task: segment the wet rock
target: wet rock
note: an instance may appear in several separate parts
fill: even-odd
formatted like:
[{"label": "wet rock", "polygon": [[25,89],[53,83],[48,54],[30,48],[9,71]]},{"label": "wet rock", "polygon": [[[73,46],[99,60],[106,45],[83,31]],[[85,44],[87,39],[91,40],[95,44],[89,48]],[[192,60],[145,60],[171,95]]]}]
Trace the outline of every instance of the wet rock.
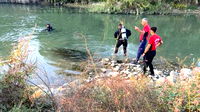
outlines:
[{"label": "wet rock", "polygon": [[103,68],[101,68],[101,71],[104,73],[108,72],[107,71],[107,69]]},{"label": "wet rock", "polygon": [[119,71],[120,70],[120,66],[116,66],[113,70],[115,71]]},{"label": "wet rock", "polygon": [[116,61],[111,61],[111,65],[110,63],[111,67],[117,66],[116,65],[117,62]]}]

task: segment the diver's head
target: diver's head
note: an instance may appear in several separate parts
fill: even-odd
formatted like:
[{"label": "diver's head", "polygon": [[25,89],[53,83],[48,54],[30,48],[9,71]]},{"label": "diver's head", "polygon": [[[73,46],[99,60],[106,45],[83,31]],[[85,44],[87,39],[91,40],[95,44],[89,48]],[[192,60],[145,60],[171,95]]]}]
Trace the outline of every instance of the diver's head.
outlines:
[{"label": "diver's head", "polygon": [[50,28],[52,26],[50,24],[46,24],[46,28]]}]

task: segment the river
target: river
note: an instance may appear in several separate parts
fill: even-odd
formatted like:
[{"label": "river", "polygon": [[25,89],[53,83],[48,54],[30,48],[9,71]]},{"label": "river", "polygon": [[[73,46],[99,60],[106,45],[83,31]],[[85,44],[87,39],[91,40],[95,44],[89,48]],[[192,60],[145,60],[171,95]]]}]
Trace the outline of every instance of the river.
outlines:
[{"label": "river", "polygon": [[[132,36],[129,38],[128,55],[131,58],[135,58],[139,41],[137,32],[133,30],[133,26],[138,26],[141,28],[140,22],[141,18],[145,17],[149,19],[150,25],[158,27],[158,34],[162,37],[164,41],[164,45],[158,49],[157,53],[157,57],[161,56],[171,60],[175,60],[177,56],[182,58],[189,56],[189,61],[199,58],[200,56],[199,43],[200,45],[200,16],[194,15],[178,15],[174,16],[142,15],[138,16],[132,15],[117,15],[101,14],[87,13],[79,9],[74,9],[44,6],[13,5],[9,4],[0,4],[0,56],[4,57],[9,55],[12,49],[12,45],[20,38],[31,33],[36,23],[37,25],[36,30],[34,34],[30,44],[31,54],[30,60],[34,61],[37,60],[37,66],[45,71],[47,75],[49,81],[53,84],[58,84],[62,83],[66,81],[70,81],[75,78],[71,76],[63,77],[62,72],[60,76],[58,71],[63,71],[72,72],[74,64],[79,63],[80,60],[76,59],[68,58],[67,55],[62,55],[54,52],[57,50],[64,49],[68,49],[86,52],[84,39],[79,36],[80,33],[85,35],[87,40],[87,44],[92,53],[96,57],[109,57],[112,55],[115,42],[115,39],[113,38],[113,34],[117,27],[117,25],[121,20],[124,21],[126,27],[132,31]],[[50,32],[44,32],[42,31],[48,23],[52,24],[56,31]],[[33,82],[38,82],[38,78],[32,78]],[[122,52],[120,51],[119,55],[122,55]]]}]

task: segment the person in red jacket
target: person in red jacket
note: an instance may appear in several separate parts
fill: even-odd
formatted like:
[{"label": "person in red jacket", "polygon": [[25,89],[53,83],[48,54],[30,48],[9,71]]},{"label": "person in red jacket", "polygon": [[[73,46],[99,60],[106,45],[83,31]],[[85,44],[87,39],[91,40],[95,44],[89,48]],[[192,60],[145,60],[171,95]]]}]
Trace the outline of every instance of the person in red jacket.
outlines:
[{"label": "person in red jacket", "polygon": [[143,18],[141,22],[141,23],[143,27],[142,31],[141,29],[140,29],[136,26],[135,25],[135,30],[139,32],[140,34],[139,38],[140,42],[137,54],[136,59],[134,63],[138,63],[139,60],[145,49],[148,38],[150,34],[150,30],[151,28],[149,24],[148,25],[148,20],[145,18]]},{"label": "person in red jacket", "polygon": [[152,27],[150,31],[151,37],[149,39],[148,44],[145,49],[144,53],[141,55],[144,56],[144,66],[143,71],[144,69],[144,75],[146,72],[146,68],[148,67],[150,68],[151,76],[152,76],[156,75],[154,74],[154,70],[152,69],[154,69],[152,63],[153,60],[156,55],[156,48],[162,44],[163,44],[162,38],[157,34],[156,35],[157,27]]}]

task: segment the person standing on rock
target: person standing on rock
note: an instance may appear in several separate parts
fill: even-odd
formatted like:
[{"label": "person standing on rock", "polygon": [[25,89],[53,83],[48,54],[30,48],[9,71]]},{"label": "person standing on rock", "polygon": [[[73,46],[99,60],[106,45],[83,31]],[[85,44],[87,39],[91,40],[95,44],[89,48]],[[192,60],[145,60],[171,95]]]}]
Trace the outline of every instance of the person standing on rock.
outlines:
[{"label": "person standing on rock", "polygon": [[145,49],[146,45],[150,32],[150,28],[151,28],[149,24],[148,25],[148,20],[145,18],[143,18],[141,22],[141,23],[143,27],[142,31],[141,29],[140,29],[136,26],[135,25],[135,30],[139,32],[140,34],[139,38],[140,42],[138,50],[136,59],[134,63],[138,63],[139,60]]},{"label": "person standing on rock", "polygon": [[150,69],[151,74],[149,75],[154,76],[154,72],[153,68],[154,70],[152,63],[153,60],[156,55],[156,48],[162,44],[163,44],[162,38],[158,35],[156,34],[157,28],[158,27],[152,27],[150,31],[151,36],[150,37],[148,43],[148,44],[145,49],[144,53],[142,55],[144,58],[144,66],[143,71],[144,69],[144,75],[146,72],[146,68],[149,67]]},{"label": "person standing on rock", "polygon": [[118,30],[114,33],[114,38],[118,39],[117,40],[114,53],[116,55],[118,52],[119,47],[122,45],[123,45],[124,56],[127,56],[127,49],[128,43],[128,39],[131,35],[131,31],[125,28],[125,26],[122,26],[124,25],[120,23],[118,26]]}]

